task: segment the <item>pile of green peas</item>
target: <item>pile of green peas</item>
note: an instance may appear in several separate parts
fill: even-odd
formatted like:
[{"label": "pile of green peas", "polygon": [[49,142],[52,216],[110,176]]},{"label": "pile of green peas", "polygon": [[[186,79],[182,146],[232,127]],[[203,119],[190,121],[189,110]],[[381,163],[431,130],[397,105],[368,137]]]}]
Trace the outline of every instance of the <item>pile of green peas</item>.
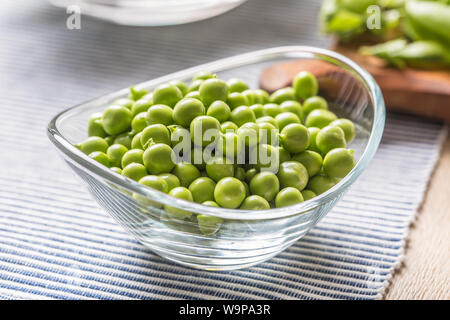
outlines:
[{"label": "pile of green peas", "polygon": [[[328,109],[328,102],[318,94],[318,82],[313,74],[303,71],[296,75],[290,87],[282,88],[270,94],[261,89],[252,89],[242,80],[235,78],[223,81],[214,74],[206,72],[197,74],[189,85],[181,81],[173,81],[156,87],[153,92],[131,88],[128,97],[117,100],[100,113],[93,113],[88,120],[88,138],[76,146],[87,155],[119,174],[134,180],[146,186],[180,199],[197,202],[207,206],[249,210],[265,210],[293,205],[310,199],[328,190],[351,171],[355,165],[354,151],[346,147],[355,138],[355,127],[352,121],[338,117]],[[192,214],[186,211],[167,206],[164,210],[179,219],[193,219]],[[206,230],[217,218],[198,215],[197,220],[201,229]],[[252,163],[249,156],[252,150],[266,151],[273,163],[265,163],[258,152]],[[190,152],[176,155],[175,151],[180,143],[185,142],[187,136]],[[206,157],[205,149],[215,145],[215,150]],[[218,134],[210,136],[205,136],[206,129]],[[193,161],[198,154],[200,161]],[[217,149],[222,150],[218,157]]]}]

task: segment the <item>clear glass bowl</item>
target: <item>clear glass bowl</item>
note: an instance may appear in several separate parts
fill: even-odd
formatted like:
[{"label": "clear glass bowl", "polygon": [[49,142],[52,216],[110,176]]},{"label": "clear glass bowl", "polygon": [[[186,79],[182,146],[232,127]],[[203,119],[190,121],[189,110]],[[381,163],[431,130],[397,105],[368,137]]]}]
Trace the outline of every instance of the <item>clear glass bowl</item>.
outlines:
[{"label": "clear glass bowl", "polygon": [[82,15],[84,14],[123,25],[140,26],[161,26],[187,23],[202,20],[216,16],[226,12],[234,8],[248,0],[48,0],[53,4],[60,7],[67,8],[75,5],[79,7]]},{"label": "clear glass bowl", "polygon": [[[249,82],[253,87],[257,87],[262,70],[274,63],[297,59],[312,59],[332,67],[334,71],[318,76],[321,87],[320,94],[326,96],[331,103],[331,107],[338,115],[352,119],[357,127],[356,139],[349,145],[355,152],[357,163],[353,170],[335,186],[326,192],[310,200],[293,206],[263,211],[246,211],[209,207],[175,198],[144,186],[132,180],[111,171],[82,153],[72,145],[86,138],[88,117],[91,113],[101,111],[111,102],[128,94],[128,88],[95,99],[69,109],[57,115],[48,125],[48,135],[67,163],[86,183],[88,189],[99,204],[120,224],[140,242],[161,256],[187,266],[208,270],[228,270],[241,268],[257,264],[274,256],[291,245],[303,236],[326,215],[367,166],[377,149],[384,129],[385,117],[384,101],[379,88],[371,76],[348,58],[327,50],[300,46],[288,46],[257,51],[212,62],[165,76],[139,84],[136,88],[152,89],[158,85],[174,79],[189,81],[195,73],[206,70],[217,73],[220,78],[239,77]],[[195,218],[197,214],[219,217],[224,222],[213,226],[204,234],[199,229]],[[194,220],[186,221],[172,219],[164,209],[165,205],[193,213]]]}]

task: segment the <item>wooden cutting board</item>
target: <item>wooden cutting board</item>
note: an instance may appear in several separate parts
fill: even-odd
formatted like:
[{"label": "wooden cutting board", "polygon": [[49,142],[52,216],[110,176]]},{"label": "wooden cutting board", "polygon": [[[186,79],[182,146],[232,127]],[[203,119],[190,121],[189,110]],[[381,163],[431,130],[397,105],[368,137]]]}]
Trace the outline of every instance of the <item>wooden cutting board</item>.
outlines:
[{"label": "wooden cutting board", "polygon": [[[348,57],[357,63],[371,74],[381,88],[387,108],[406,112],[445,122],[450,123],[450,70],[438,70],[434,71],[413,69],[407,69],[401,70],[386,66],[383,60],[373,57],[360,56],[354,46],[336,45],[331,49]],[[296,60],[273,65],[264,70],[260,79],[260,87],[270,92],[291,84],[293,77],[302,70],[310,71],[318,77],[319,82],[333,74],[333,79],[341,79],[346,76],[346,72],[328,63],[317,60]],[[336,78],[336,73],[343,73]],[[330,87],[330,82],[324,84]],[[340,85],[336,82],[335,86]]]}]

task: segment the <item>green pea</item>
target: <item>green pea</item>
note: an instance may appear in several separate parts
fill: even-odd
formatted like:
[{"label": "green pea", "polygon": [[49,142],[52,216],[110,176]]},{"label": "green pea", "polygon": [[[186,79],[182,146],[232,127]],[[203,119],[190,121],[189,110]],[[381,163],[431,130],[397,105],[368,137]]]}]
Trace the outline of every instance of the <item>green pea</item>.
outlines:
[{"label": "green pea", "polygon": [[232,92],[234,93],[230,93],[227,98],[227,103],[231,110],[233,110],[238,107],[243,106],[248,106],[249,104],[248,100],[247,99],[242,93],[238,92]]},{"label": "green pea", "polygon": [[193,98],[184,98],[176,104],[173,114],[173,119],[175,123],[189,129],[192,120],[197,117],[205,114],[205,107],[201,101]]},{"label": "green pea", "polygon": [[255,175],[259,173],[259,170],[255,168],[251,168],[247,170],[245,174],[245,180],[247,183],[251,183],[250,182]]},{"label": "green pea", "polygon": [[109,146],[106,152],[107,155],[110,161],[112,166],[117,167],[121,166],[121,162],[124,155],[128,150],[129,149],[120,144],[114,144],[110,146]]},{"label": "green pea", "polygon": [[217,142],[220,136],[221,131],[220,130],[220,124],[217,119],[210,116],[199,116],[192,120],[190,127],[190,133],[192,142],[196,145],[204,147],[209,145],[214,142]]},{"label": "green pea", "polygon": [[110,165],[110,161],[108,157],[104,152],[96,151],[89,154],[89,157],[93,159],[107,167],[111,166]]},{"label": "green pea", "polygon": [[316,109],[312,111],[311,111],[306,118],[305,123],[306,127],[316,127],[321,129],[322,128],[328,125],[332,122],[337,119],[337,116],[332,112],[328,110],[320,109]]},{"label": "green pea", "polygon": [[219,121],[221,123],[228,120],[231,114],[231,110],[230,108],[225,102],[221,101],[215,101],[208,107],[206,115],[209,116],[213,117]]},{"label": "green pea", "polygon": [[338,148],[345,148],[346,144],[344,132],[340,127],[336,126],[327,126],[321,129],[317,135],[316,140],[317,146],[323,155],[327,154],[331,149]]},{"label": "green pea", "polygon": [[104,139],[100,137],[92,136],[83,141],[79,146],[80,146],[80,150],[84,153],[88,155],[95,151],[104,152],[108,149],[108,144]]},{"label": "green pea", "polygon": [[217,78],[217,75],[207,71],[200,71],[195,74],[193,78],[194,82],[196,80],[204,80]]},{"label": "green pea", "polygon": [[217,182],[222,179],[228,177],[233,177],[234,173],[234,167],[233,163],[226,163],[231,161],[228,161],[226,159],[217,157],[218,158],[211,159],[206,165],[206,171],[209,177],[213,179],[213,180]]},{"label": "green pea", "polygon": [[176,149],[181,149],[183,152],[186,147],[191,145],[191,136],[190,131],[180,126],[176,125],[177,126],[170,127],[170,131],[172,131],[171,136],[171,145],[173,149],[178,148]]},{"label": "green pea", "polygon": [[294,155],[293,154],[292,159],[293,161],[297,161],[304,165],[308,172],[309,177],[311,177],[319,173],[322,165],[322,158],[320,154],[316,152],[310,150],[306,150],[302,152]]},{"label": "green pea", "polygon": [[134,116],[142,112],[146,112],[150,107],[153,103],[153,101],[152,99],[142,98],[135,102],[134,103],[131,109],[132,116],[133,115]]},{"label": "green pea", "polygon": [[261,137],[259,130],[259,128],[257,124],[252,122],[248,122],[243,125],[238,129],[236,133],[238,136],[239,140],[244,142],[245,146],[250,147],[256,146],[260,141]]},{"label": "green pea", "polygon": [[134,117],[131,123],[131,127],[133,132],[136,133],[138,133],[142,131],[147,125],[147,112],[141,112]]},{"label": "green pea", "polygon": [[316,77],[311,73],[306,71],[302,71],[295,76],[292,84],[297,98],[304,99],[317,95],[319,86]]},{"label": "green pea", "polygon": [[279,147],[279,159],[280,163],[291,160],[291,156],[289,152],[285,149],[283,147]]},{"label": "green pea", "polygon": [[309,150],[314,151],[319,153],[321,152],[319,148],[317,146],[316,139],[317,135],[320,131],[320,129],[315,127],[310,127],[309,126],[308,131],[310,135],[310,143],[308,147]]},{"label": "green pea", "polygon": [[110,167],[110,171],[111,170],[114,172],[118,174],[122,174],[122,169],[117,167]]},{"label": "green pea", "polygon": [[280,164],[279,170],[277,174],[280,184],[282,188],[291,187],[298,189],[299,191],[303,190],[306,186],[309,178],[307,170],[302,164],[296,161],[287,161]]},{"label": "green pea", "polygon": [[149,108],[146,114],[146,121],[148,125],[155,124],[171,125],[174,123],[173,118],[173,109],[166,105],[158,104],[154,105]]},{"label": "green pea", "polygon": [[276,196],[275,201],[275,205],[277,208],[291,206],[300,203],[304,201],[304,199],[301,192],[297,189],[292,187],[286,187],[281,190]]},{"label": "green pea", "polygon": [[200,79],[196,79],[191,82],[188,88],[188,93],[196,91],[198,92],[199,89],[201,84],[202,84],[204,80]]},{"label": "green pea", "polygon": [[144,164],[143,161],[143,157],[144,151],[140,149],[131,149],[124,154],[121,161],[122,168],[126,167],[128,164],[133,163],[137,163]]},{"label": "green pea", "polygon": [[167,83],[166,84],[158,85],[160,86],[156,87],[153,93],[153,100],[154,104],[161,104],[166,105],[170,107],[174,107],[177,103],[179,101],[183,98],[183,94],[177,86]]},{"label": "green pea", "polygon": [[253,90],[248,89],[244,91],[243,90],[242,94],[247,100],[248,104],[247,105],[249,106],[254,104],[255,102],[255,96]]},{"label": "green pea", "polygon": [[135,102],[131,99],[127,98],[121,98],[117,100],[115,100],[112,104],[112,105],[121,106],[126,108],[130,110],[131,110],[132,106],[134,103]]},{"label": "green pea", "polygon": [[254,113],[253,112],[249,107],[245,106],[241,106],[232,110],[230,118],[230,120],[240,127],[241,126],[246,123],[251,122],[256,122],[256,118]]},{"label": "green pea", "polygon": [[107,136],[107,133],[104,131],[102,122],[102,118],[103,114],[99,112],[97,113],[91,114],[88,121],[88,136],[96,136],[101,137],[103,138]]},{"label": "green pea", "polygon": [[172,190],[174,188],[181,186],[180,179],[179,181],[178,177],[173,174],[169,173],[165,173],[157,175],[164,180],[167,183],[168,187],[168,191]]},{"label": "green pea", "polygon": [[226,133],[227,131],[231,131],[236,132],[239,128],[234,122],[228,121],[225,122],[221,124],[221,129],[222,133]]},{"label": "green pea", "polygon": [[212,150],[208,148],[202,149],[201,147],[195,146],[191,149],[191,156],[190,160],[198,169],[202,171],[206,170],[206,163],[211,160],[213,156],[206,151],[210,150]]},{"label": "green pea", "polygon": [[183,96],[187,93],[188,89],[187,85],[182,81],[180,80],[173,80],[168,83],[170,84],[176,86],[181,92]]},{"label": "green pea", "polygon": [[254,95],[255,103],[264,104],[268,103],[269,101],[269,94],[264,90],[260,89],[256,89],[255,91],[254,89]]},{"label": "green pea", "polygon": [[257,123],[257,125],[259,129],[260,138],[260,142],[263,143],[271,145],[277,145],[278,143],[278,135],[279,131],[275,126],[268,122],[259,122],[261,123]]},{"label": "green pea", "polygon": [[336,148],[329,151],[326,155],[324,159],[323,164],[324,171],[329,177],[334,178],[342,178],[346,176],[354,167],[356,163],[353,150],[342,148]]},{"label": "green pea", "polygon": [[114,142],[115,137],[113,136],[108,136],[103,139],[108,143],[108,147],[109,146],[111,145],[115,143]]},{"label": "green pea", "polygon": [[319,96],[313,96],[306,99],[303,104],[303,111],[305,115],[306,116],[314,110],[318,109],[327,110],[328,110],[328,105],[327,101],[323,98]]},{"label": "green pea", "polygon": [[201,101],[201,99],[199,91],[195,90],[195,91],[188,92],[184,97],[185,98],[193,98],[198,100]]},{"label": "green pea", "polygon": [[263,104],[263,109],[266,115],[271,117],[274,118],[280,113],[282,112],[282,111],[279,105],[274,103],[269,103],[264,105]]},{"label": "green pea", "polygon": [[[171,206],[165,205],[165,209],[171,218],[182,220],[190,219],[192,216],[192,212],[190,212],[186,210],[179,209]],[[192,202],[193,198],[191,193],[187,188],[183,187],[176,187],[169,191],[169,195],[174,197]]]},{"label": "green pea", "polygon": [[176,164],[172,171],[173,174],[179,178],[182,187],[189,187],[190,184],[195,180],[200,177],[200,172],[197,167],[190,163],[186,162],[181,162]]},{"label": "green pea", "polygon": [[142,132],[141,141],[142,147],[147,148],[150,144],[155,143],[153,144],[161,143],[169,145],[171,145],[170,133],[166,126],[165,126],[161,124],[154,124],[147,126]]},{"label": "green pea", "polygon": [[[214,207],[221,207],[214,201],[206,201],[202,203],[202,205]],[[199,215],[198,217],[199,217],[203,215]]]},{"label": "green pea", "polygon": [[139,183],[156,190],[160,191],[164,193],[168,193],[169,192],[169,188],[167,183],[165,180],[158,176],[152,175],[147,175],[139,180]]},{"label": "green pea", "polygon": [[123,168],[122,171],[122,175],[131,179],[138,181],[142,178],[147,175],[147,171],[144,165],[137,163],[130,163],[130,164]]},{"label": "green pea", "polygon": [[106,133],[110,135],[116,135],[129,130],[131,126],[132,114],[128,108],[116,105],[113,105],[106,108],[103,113],[102,121],[103,127]]},{"label": "green pea", "polygon": [[[149,92],[147,89],[135,89],[134,87],[130,87],[129,89],[130,93],[129,91],[128,99],[132,100],[134,104],[134,101],[137,101],[146,95],[150,93]],[[130,109],[132,108],[131,106]]]},{"label": "green pea", "polygon": [[301,191],[304,201],[310,200],[311,199],[317,196],[313,191],[306,189],[305,189]]},{"label": "green pea", "polygon": [[281,130],[289,124],[296,123],[301,124],[301,122],[298,116],[295,114],[291,112],[283,112],[277,115],[276,114],[275,120],[277,121],[279,129]]},{"label": "green pea", "polygon": [[222,156],[226,157],[230,159],[233,159],[242,153],[244,141],[242,141],[236,133],[232,132],[228,132],[224,134],[223,134],[219,140],[218,148],[216,149],[220,150]]},{"label": "green pea", "polygon": [[251,196],[250,195],[250,189],[248,183],[247,183],[244,181],[241,182],[243,183],[245,190],[245,197]]},{"label": "green pea", "polygon": [[[213,235],[218,232],[220,228],[223,223],[223,219],[222,219],[218,217],[203,215],[198,215],[197,217],[197,221],[200,232],[205,235]],[[208,201],[203,203],[204,205],[213,206],[218,206],[215,202],[211,201]],[[214,204],[216,205],[212,205],[212,203]]]},{"label": "green pea", "polygon": [[158,144],[151,145],[144,151],[143,158],[143,162],[149,173],[154,175],[171,172],[175,165],[174,161],[176,157],[175,154],[169,145],[161,143],[156,143]]},{"label": "green pea", "polygon": [[189,185],[189,190],[190,190],[193,197],[194,201],[198,203],[202,203],[206,201],[213,201],[214,199],[214,191],[216,184],[211,178],[207,177],[200,177],[196,179]]},{"label": "green pea", "polygon": [[138,132],[133,138],[131,142],[131,148],[134,149],[143,149],[143,147],[141,143],[142,132]]},{"label": "green pea", "polygon": [[282,112],[290,112],[296,115],[302,123],[304,119],[304,117],[303,110],[301,105],[299,102],[291,100],[287,100],[289,101],[285,101],[279,105]]},{"label": "green pea", "polygon": [[301,124],[296,123],[292,123],[284,127],[280,134],[280,138],[281,144],[288,152],[293,153],[299,153],[307,149],[310,139],[309,132],[307,128]]},{"label": "green pea", "polygon": [[256,122],[259,123],[264,123],[266,122],[271,124],[276,128],[278,129],[278,124],[276,120],[273,117],[269,116],[264,116],[262,117],[257,119]]},{"label": "green pea", "polygon": [[311,178],[308,184],[308,188],[312,191],[317,195],[319,195],[325,192],[330,189],[335,185],[337,184],[338,180],[327,176],[327,175],[323,174],[319,174]]},{"label": "green pea", "polygon": [[253,195],[246,197],[242,204],[241,203],[240,209],[245,210],[266,210],[270,209],[270,205],[266,199],[260,196],[256,195]]},{"label": "green pea", "polygon": [[245,169],[239,166],[236,166],[234,172],[234,177],[242,181],[245,181],[246,176],[246,172]]},{"label": "green pea", "polygon": [[229,91],[230,93],[237,92],[242,92],[250,88],[248,86],[243,80],[236,78],[230,78],[227,82],[228,88],[229,86]]},{"label": "green pea", "polygon": [[274,173],[268,171],[264,171],[255,175],[250,182],[250,190],[252,194],[257,195],[262,197],[269,202],[273,200],[278,192],[280,187],[280,183],[277,177]]},{"label": "green pea", "polygon": [[256,118],[260,118],[265,116],[266,114],[264,108],[262,104],[254,104],[249,107],[253,112],[254,113]]},{"label": "green pea", "polygon": [[338,126],[344,131],[344,135],[346,142],[346,144],[349,144],[355,138],[356,132],[355,126],[353,122],[352,121],[347,119],[342,118],[340,119],[335,120],[329,124],[331,125],[329,126]]},{"label": "green pea", "polygon": [[285,101],[294,100],[296,100],[295,92],[293,88],[291,87],[287,87],[285,88],[279,89],[270,95],[270,99],[269,100],[273,103],[280,104]]},{"label": "green pea", "polygon": [[113,143],[115,144],[119,144],[123,145],[129,149],[131,148],[131,145],[132,139],[129,133],[127,132],[120,134],[114,138]]},{"label": "green pea", "polygon": [[266,144],[259,144],[258,147],[257,160],[256,167],[262,171],[277,172],[280,163],[279,158],[279,151],[278,147]]},{"label": "green pea", "polygon": [[201,98],[204,104],[208,106],[215,101],[219,100],[222,101],[227,101],[228,93],[228,86],[223,80],[215,79],[208,79],[203,82],[200,86],[199,90]]},{"label": "green pea", "polygon": [[226,177],[218,181],[214,191],[214,196],[215,200],[221,207],[233,209],[238,208],[241,204],[245,197],[245,188],[243,183],[239,180],[233,177]]}]

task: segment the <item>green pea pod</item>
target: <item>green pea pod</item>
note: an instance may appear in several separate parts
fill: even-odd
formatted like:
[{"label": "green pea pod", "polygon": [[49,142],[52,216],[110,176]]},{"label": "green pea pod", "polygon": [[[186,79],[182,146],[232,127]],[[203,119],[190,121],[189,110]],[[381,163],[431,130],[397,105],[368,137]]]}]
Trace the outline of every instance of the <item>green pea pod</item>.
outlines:
[{"label": "green pea pod", "polygon": [[401,50],[396,53],[395,57],[402,60],[409,66],[415,68],[438,68],[443,67],[450,66],[450,53],[443,46],[436,42],[432,41],[427,41],[417,41],[409,44]]},{"label": "green pea pod", "polygon": [[446,48],[450,48],[450,6],[440,2],[432,1],[407,1],[405,5],[405,17],[406,19],[404,32],[414,40],[433,40],[440,43]]},{"label": "green pea pod", "polygon": [[385,60],[392,65],[401,68],[405,67],[405,64],[403,60],[398,58],[397,54],[407,46],[407,41],[404,39],[395,39],[387,42],[372,46],[364,46],[360,47],[359,52],[363,55],[373,55]]}]

